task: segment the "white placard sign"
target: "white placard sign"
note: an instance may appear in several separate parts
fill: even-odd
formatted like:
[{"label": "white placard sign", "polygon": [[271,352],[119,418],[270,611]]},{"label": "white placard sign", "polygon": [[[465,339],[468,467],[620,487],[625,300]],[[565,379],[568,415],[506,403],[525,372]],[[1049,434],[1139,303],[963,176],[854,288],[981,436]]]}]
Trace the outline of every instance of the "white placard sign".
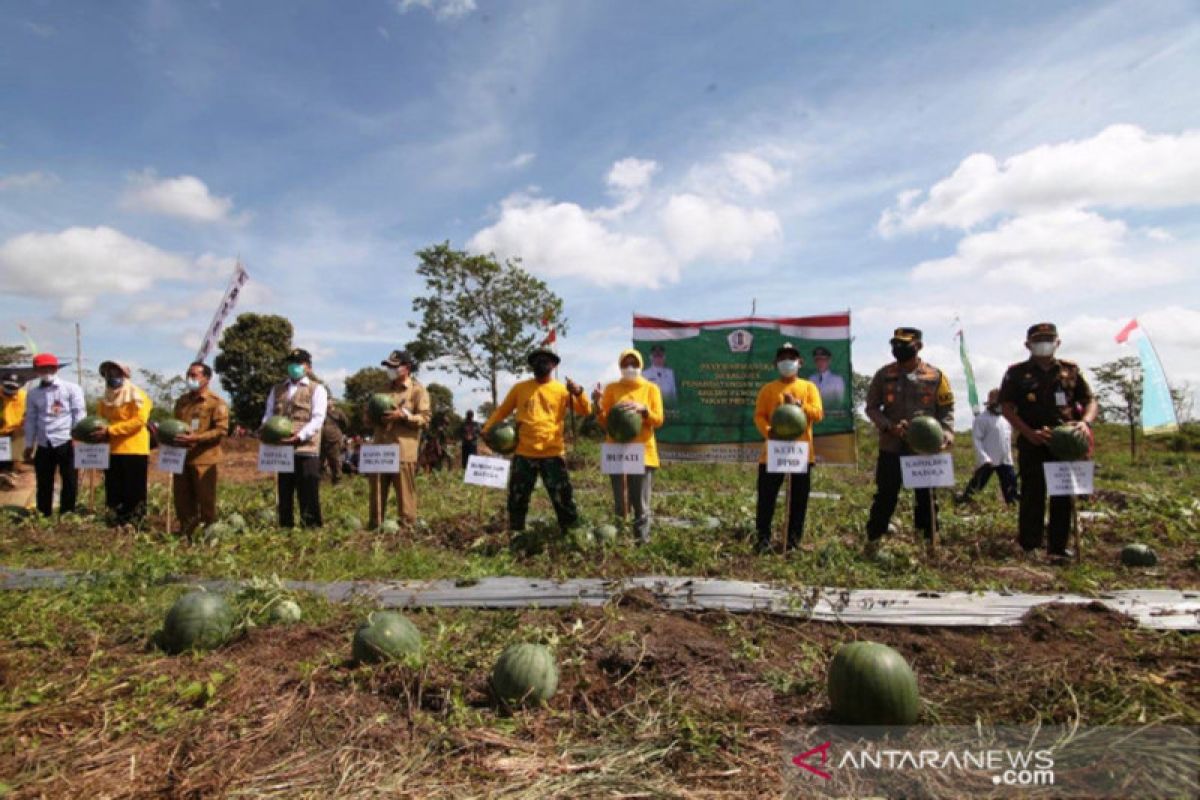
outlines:
[{"label": "white placard sign", "polygon": [[616,444],[612,443],[603,443],[601,449],[601,465],[603,474],[614,475],[640,475],[645,473],[645,443]]},{"label": "white placard sign", "polygon": [[510,464],[507,459],[473,455],[469,457],[467,467],[464,474],[464,483],[502,489],[507,488]]},{"label": "white placard sign", "polygon": [[774,473],[807,473],[809,466],[809,446],[807,442],[768,440],[767,472]]},{"label": "white placard sign", "polygon": [[1094,475],[1095,461],[1074,461],[1072,462],[1047,462],[1043,464],[1048,496],[1063,496],[1084,495],[1093,494]]},{"label": "white placard sign", "polygon": [[358,471],[362,474],[395,474],[400,472],[400,444],[363,445],[360,449],[359,454]]},{"label": "white placard sign", "polygon": [[295,449],[287,445],[276,445],[260,444],[258,455],[258,471],[273,473],[291,473],[295,471],[294,466]]},{"label": "white placard sign", "polygon": [[172,446],[160,445],[158,449],[157,470],[173,474],[182,474],[184,470],[187,452],[187,448]]},{"label": "white placard sign", "polygon": [[0,437],[0,461],[9,461],[13,460],[12,449],[12,441],[11,437],[4,436],[6,437]]},{"label": "white placard sign", "polygon": [[911,489],[950,487],[955,486],[955,480],[952,457],[948,452],[934,455],[901,456],[903,487]]},{"label": "white placard sign", "polygon": [[109,468],[110,446],[105,443],[87,443],[75,442],[73,446],[75,469],[98,469],[105,470]]}]

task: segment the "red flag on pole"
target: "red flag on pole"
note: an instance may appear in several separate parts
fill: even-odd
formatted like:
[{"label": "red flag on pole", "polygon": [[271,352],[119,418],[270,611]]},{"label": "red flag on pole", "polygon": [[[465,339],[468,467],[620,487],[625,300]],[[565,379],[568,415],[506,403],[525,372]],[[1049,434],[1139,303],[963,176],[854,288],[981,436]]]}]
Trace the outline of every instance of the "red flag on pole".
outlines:
[{"label": "red flag on pole", "polygon": [[1128,340],[1131,333],[1138,328],[1138,323],[1135,317],[1116,335],[1115,340],[1117,343],[1124,344]]}]

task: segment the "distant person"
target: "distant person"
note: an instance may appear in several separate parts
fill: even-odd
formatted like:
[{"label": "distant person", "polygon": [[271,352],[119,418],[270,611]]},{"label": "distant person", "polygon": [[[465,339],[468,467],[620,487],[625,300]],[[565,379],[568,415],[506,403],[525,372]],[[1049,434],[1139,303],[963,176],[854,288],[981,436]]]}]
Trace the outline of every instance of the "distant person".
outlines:
[{"label": "distant person", "polygon": [[989,392],[985,409],[974,419],[972,435],[975,457],[976,470],[959,499],[960,502],[968,502],[973,494],[986,486],[993,472],[997,474],[1005,504],[1012,505],[1018,498],[1017,479],[1013,464],[1012,451],[1012,427],[1002,414],[999,399],[999,389],[994,389]]},{"label": "distant person", "polygon": [[677,398],[675,375],[673,369],[666,366],[665,347],[656,344],[650,348],[651,358],[651,366],[644,370],[643,376],[648,380],[657,385],[665,404],[673,404]]},{"label": "distant person", "polygon": [[383,523],[390,489],[396,492],[398,519],[401,524],[410,525],[417,520],[416,476],[422,430],[429,425],[432,415],[430,398],[426,388],[414,376],[416,361],[407,351],[395,350],[379,363],[386,369],[391,384],[385,393],[392,398],[394,410],[384,415],[381,421],[366,420],[372,426],[373,444],[398,444],[400,449],[400,468],[398,473],[369,475],[369,528],[374,529]]},{"label": "distant person", "polygon": [[266,401],[262,422],[263,426],[273,416],[282,416],[291,420],[294,434],[280,442],[295,447],[294,472],[277,474],[278,490],[278,519],[280,527],[290,528],[295,526],[294,507],[298,499],[302,526],[308,528],[319,527],[323,524],[320,501],[320,452],[321,432],[328,409],[329,397],[327,388],[312,377],[312,358],[308,351],[294,348],[286,358],[287,379],[272,387]]},{"label": "distant person", "polygon": [[17,373],[9,373],[0,377],[0,437],[8,438],[11,458],[0,461],[0,484],[15,485],[12,475],[15,471],[14,462],[17,453],[21,452],[20,439],[24,425],[26,401],[26,391],[22,388],[23,382]]},{"label": "distant person", "polygon": [[345,414],[338,406],[336,402],[330,401],[322,429],[320,455],[323,469],[328,468],[331,476],[331,484],[336,486],[341,478],[342,451],[344,444],[344,434],[349,425],[349,421]]},{"label": "distant person", "polygon": [[34,356],[33,365],[39,379],[36,385],[27,392],[24,425],[25,448],[23,454],[24,461],[35,465],[37,508],[42,515],[48,516],[52,513],[55,471],[59,472],[61,484],[59,513],[71,513],[75,510],[78,482],[77,471],[74,465],[74,453],[70,430],[87,415],[82,387],[58,377],[59,361],[51,353],[42,353]]},{"label": "distant person", "polygon": [[148,425],[153,403],[143,390],[132,383],[130,366],[113,361],[104,361],[98,369],[105,382],[105,392],[97,407],[98,414],[108,423],[92,434],[92,442],[107,442],[109,446],[109,466],[105,473],[105,496],[111,523],[116,526],[137,525],[144,519],[146,509],[150,439]]},{"label": "distant person", "polygon": [[460,439],[461,445],[461,458],[462,468],[466,469],[470,456],[478,454],[479,425],[475,420],[473,410],[467,410],[462,426]]},{"label": "distant person", "polygon": [[831,351],[822,346],[817,346],[812,352],[816,371],[809,376],[809,381],[817,387],[824,405],[831,407],[840,407],[845,403],[846,391],[844,378],[830,370],[832,358]]},{"label": "distant person", "polygon": [[229,411],[226,402],[208,389],[213,374],[211,367],[201,362],[194,362],[189,365],[186,375],[187,392],[176,401],[172,416],[188,425],[188,433],[176,439],[175,444],[188,449],[183,472],[172,476],[175,511],[180,523],[180,533],[189,539],[197,527],[212,524],[217,518],[218,469],[222,458],[222,443],[229,429]]}]

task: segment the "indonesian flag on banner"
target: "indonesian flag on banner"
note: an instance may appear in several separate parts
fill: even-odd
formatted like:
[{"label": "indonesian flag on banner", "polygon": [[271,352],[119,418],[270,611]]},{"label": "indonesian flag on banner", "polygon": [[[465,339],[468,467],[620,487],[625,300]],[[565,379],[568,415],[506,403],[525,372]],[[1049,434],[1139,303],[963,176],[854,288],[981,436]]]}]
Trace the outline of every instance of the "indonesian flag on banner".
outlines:
[{"label": "indonesian flag on banner", "polygon": [[557,332],[556,328],[552,327],[552,315],[553,311],[547,308],[542,320],[542,326],[547,330],[547,334],[542,342],[542,346],[550,346],[556,343],[557,337]]},{"label": "indonesian flag on banner", "polygon": [[1134,318],[1126,325],[1122,329],[1115,337],[1115,341],[1120,344],[1123,344],[1127,342],[1130,336],[1138,327],[1138,322],[1136,318]]}]

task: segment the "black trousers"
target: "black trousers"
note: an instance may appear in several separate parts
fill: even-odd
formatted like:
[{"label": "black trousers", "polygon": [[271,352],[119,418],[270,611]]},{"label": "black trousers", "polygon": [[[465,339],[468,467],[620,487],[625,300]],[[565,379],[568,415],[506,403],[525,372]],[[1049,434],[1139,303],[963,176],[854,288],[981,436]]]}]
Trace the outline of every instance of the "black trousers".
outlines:
[{"label": "black trousers", "polygon": [[[784,484],[787,474],[768,472],[765,463],[758,465],[756,515],[756,528],[759,541],[765,544],[769,543],[771,538],[771,527],[780,489]],[[802,538],[811,488],[811,474],[812,464],[808,473],[795,473],[791,475],[792,483],[787,535],[788,548],[795,548]]]},{"label": "black trousers", "polygon": [[37,508],[41,514],[48,516],[52,513],[54,479],[56,470],[61,475],[60,512],[69,514],[75,510],[78,485],[78,473],[74,465],[73,443],[68,441],[58,447],[38,446],[34,457],[36,480],[36,496]]},{"label": "black trousers", "polygon": [[1018,446],[1018,464],[1023,479],[1018,518],[1019,543],[1026,552],[1039,548],[1048,535],[1048,552],[1053,555],[1063,554],[1066,550],[1069,537],[1073,505],[1073,498],[1068,496],[1049,497],[1049,524],[1045,524],[1047,490],[1043,468],[1044,463],[1056,460],[1045,446],[1036,447],[1022,441]]},{"label": "black trousers", "polygon": [[[871,507],[867,525],[868,539],[872,541],[880,539],[887,531],[888,525],[895,510],[903,483],[900,454],[887,452],[879,452],[876,468],[876,490]],[[928,539],[932,539],[932,527],[936,512],[932,492],[928,489],[914,489],[914,526]]]},{"label": "black trousers", "polygon": [[301,520],[303,527],[319,527],[323,524],[319,498],[320,476],[320,458],[316,455],[297,455],[294,460],[294,473],[278,473],[278,514],[280,527],[295,527],[294,499],[298,498]]},{"label": "black trousers", "polygon": [[461,447],[461,461],[462,467],[464,470],[467,466],[470,456],[477,454],[477,445],[475,441],[463,441]]},{"label": "black trousers", "polygon": [[1018,489],[1016,473],[1013,466],[1009,464],[982,464],[977,469],[968,483],[963,494],[963,500],[968,499],[972,494],[985,488],[990,479],[993,472],[997,475],[1005,502],[1010,505],[1018,499]]},{"label": "black trousers", "polygon": [[113,517],[113,525],[138,524],[145,515],[147,494],[148,462],[150,458],[146,455],[111,455],[104,479],[106,505]]}]

